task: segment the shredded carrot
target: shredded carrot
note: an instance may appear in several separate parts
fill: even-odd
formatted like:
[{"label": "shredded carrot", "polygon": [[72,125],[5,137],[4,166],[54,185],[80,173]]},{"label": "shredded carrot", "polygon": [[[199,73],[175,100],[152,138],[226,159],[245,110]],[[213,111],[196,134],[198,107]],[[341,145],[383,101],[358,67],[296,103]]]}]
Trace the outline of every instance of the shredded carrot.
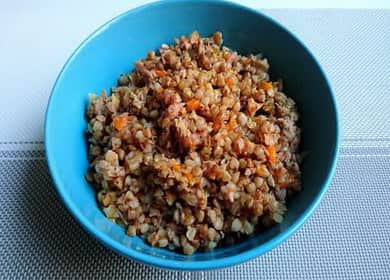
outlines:
[{"label": "shredded carrot", "polygon": [[166,71],[158,69],[156,69],[155,72],[158,77],[163,77],[167,74]]},{"label": "shredded carrot", "polygon": [[228,130],[232,130],[237,126],[237,122],[236,119],[232,118],[231,118],[228,123],[227,126]]},{"label": "shredded carrot", "polygon": [[181,164],[176,162],[172,162],[171,166],[172,164],[172,169],[176,171],[180,171],[181,169]]},{"label": "shredded carrot", "polygon": [[191,173],[187,172],[185,173],[184,174],[184,175],[187,179],[190,184],[192,184],[194,181],[193,175]]},{"label": "shredded carrot", "polygon": [[273,88],[273,86],[271,82],[262,82],[260,86],[261,88],[261,89],[265,90],[269,90]]},{"label": "shredded carrot", "polygon": [[221,128],[221,123],[220,119],[218,119],[214,121],[213,126],[213,130],[217,131],[218,130]]},{"label": "shredded carrot", "polygon": [[276,180],[278,180],[278,178],[282,177],[284,172],[285,172],[284,168],[279,168],[273,172],[273,175]]},{"label": "shredded carrot", "polygon": [[116,130],[121,131],[127,124],[128,120],[128,116],[126,115],[120,115],[122,116],[117,116],[113,118],[113,125]]},{"label": "shredded carrot", "polygon": [[229,88],[233,88],[232,87],[234,83],[232,78],[230,77],[229,76],[226,80],[226,83]]},{"label": "shredded carrot", "polygon": [[248,112],[250,116],[253,116],[255,113],[259,108],[258,104],[255,102],[248,102],[247,108],[247,112]]},{"label": "shredded carrot", "polygon": [[272,146],[268,146],[266,147],[266,151],[268,158],[269,162],[272,164],[276,163],[277,159],[276,149],[274,145],[270,145]]},{"label": "shredded carrot", "polygon": [[185,104],[187,105],[187,109],[190,111],[197,110],[200,106],[200,101],[194,98],[190,100]]}]

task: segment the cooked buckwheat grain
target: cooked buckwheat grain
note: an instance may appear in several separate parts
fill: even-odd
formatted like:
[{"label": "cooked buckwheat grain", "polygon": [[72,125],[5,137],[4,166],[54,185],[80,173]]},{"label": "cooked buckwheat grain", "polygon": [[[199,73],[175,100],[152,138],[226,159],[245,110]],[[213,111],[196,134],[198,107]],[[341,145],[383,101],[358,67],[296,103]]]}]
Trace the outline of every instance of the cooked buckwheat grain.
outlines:
[{"label": "cooked buckwheat grain", "polygon": [[91,95],[87,111],[90,170],[86,176],[98,189],[97,197],[106,217],[126,227],[128,236],[138,235],[152,245],[191,254],[198,250],[210,250],[223,243],[235,242],[241,237],[281,222],[286,209],[286,198],[291,194],[300,190],[299,149],[300,131],[296,124],[298,117],[295,102],[283,93],[281,81],[271,82],[268,72],[269,66],[267,59],[259,55],[244,56],[222,45],[222,34],[217,32],[209,38],[202,38],[196,31],[188,37],[180,37],[173,46],[163,44],[157,54],[150,50],[145,59],[135,62],[135,70],[129,74],[120,76],[118,86],[112,89],[111,94]]}]

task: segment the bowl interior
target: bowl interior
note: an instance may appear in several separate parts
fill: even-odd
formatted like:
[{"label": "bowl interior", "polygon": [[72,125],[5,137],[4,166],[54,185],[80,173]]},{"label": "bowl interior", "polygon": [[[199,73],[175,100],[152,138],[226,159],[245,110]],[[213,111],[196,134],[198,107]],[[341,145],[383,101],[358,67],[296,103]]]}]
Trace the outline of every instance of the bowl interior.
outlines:
[{"label": "bowl interior", "polygon": [[[323,74],[316,62],[301,44],[289,33],[269,19],[250,10],[230,3],[207,1],[170,1],[148,5],[129,12],[115,19],[88,38],[69,60],[59,77],[53,90],[47,113],[45,134],[46,150],[50,169],[61,196],[73,215],[91,232],[109,246],[124,254],[143,262],[171,268],[181,262],[180,268],[191,269],[220,267],[244,261],[273,247],[290,235],[309,215],[318,203],[329,181],[337,152],[337,121],[334,102],[329,87]],[[285,86],[285,92],[297,102],[300,115],[300,126],[302,130],[302,149],[308,153],[303,165],[303,191],[288,202],[288,211],[283,223],[261,234],[255,236],[239,244],[210,252],[187,256],[151,247],[138,238],[126,236],[124,229],[106,219],[98,206],[93,188],[85,181],[84,176],[87,166],[85,132],[86,127],[85,110],[90,92],[98,93],[115,85],[118,77],[122,73],[127,73],[133,69],[133,63],[144,56],[148,50],[155,50],[163,43],[173,43],[173,39],[183,34],[187,35],[196,29],[203,37],[217,31],[223,32],[224,44],[243,54],[261,53],[269,58],[272,78],[282,78]]]}]

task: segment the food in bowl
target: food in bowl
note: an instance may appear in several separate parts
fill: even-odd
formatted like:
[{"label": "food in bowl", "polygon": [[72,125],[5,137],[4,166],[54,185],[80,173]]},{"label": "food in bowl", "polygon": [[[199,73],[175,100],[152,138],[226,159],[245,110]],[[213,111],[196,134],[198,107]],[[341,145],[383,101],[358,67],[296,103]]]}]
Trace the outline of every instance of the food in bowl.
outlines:
[{"label": "food in bowl", "polygon": [[260,55],[244,56],[222,45],[222,33],[216,32],[211,37],[203,38],[196,31],[188,37],[183,36],[171,46],[163,44],[157,53],[150,51],[145,58],[135,63],[135,70],[129,74],[119,76],[119,86],[112,88],[110,96],[104,92],[99,96],[92,94],[87,110],[88,126],[87,132],[89,145],[88,154],[91,168],[85,177],[96,186],[98,200],[106,217],[126,227],[128,236],[138,235],[152,245],[191,254],[198,250],[210,250],[226,244],[231,244],[247,236],[281,222],[286,211],[286,199],[301,189],[299,164],[301,160],[299,151],[300,131],[297,125],[298,114],[295,102],[283,92],[282,81],[271,81],[268,73],[269,67],[268,61]]}]

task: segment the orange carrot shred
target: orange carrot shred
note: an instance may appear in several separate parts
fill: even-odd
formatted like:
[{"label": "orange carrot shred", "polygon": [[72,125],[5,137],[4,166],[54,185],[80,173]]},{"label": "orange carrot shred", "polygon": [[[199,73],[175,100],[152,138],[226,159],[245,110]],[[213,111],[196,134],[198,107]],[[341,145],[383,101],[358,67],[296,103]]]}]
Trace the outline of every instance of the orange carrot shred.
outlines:
[{"label": "orange carrot shred", "polygon": [[180,163],[173,162],[172,165],[172,169],[175,171],[180,171],[181,170],[181,166]]},{"label": "orange carrot shred", "polygon": [[227,126],[229,130],[233,130],[237,125],[237,123],[236,119],[232,118],[231,118],[228,123]]},{"label": "orange carrot shred", "polygon": [[184,175],[187,179],[189,183],[193,183],[193,179],[194,179],[192,174],[188,172],[184,173]]},{"label": "orange carrot shred", "polygon": [[190,111],[197,110],[200,106],[200,101],[194,98],[190,100],[185,104],[187,105],[187,109]]},{"label": "orange carrot shred", "polygon": [[155,72],[158,77],[164,77],[166,75],[166,71],[158,69],[156,69]]},{"label": "orange carrot shred", "polygon": [[127,124],[128,120],[128,116],[126,115],[120,115],[122,116],[117,116],[113,118],[113,125],[116,130],[121,131]]},{"label": "orange carrot shred", "polygon": [[273,88],[273,86],[271,82],[262,82],[260,86],[261,88],[261,89],[265,90],[269,90]]},{"label": "orange carrot shred", "polygon": [[228,77],[226,80],[226,83],[229,88],[233,88],[232,87],[234,83],[232,78]]},{"label": "orange carrot shred", "polygon": [[221,121],[219,120],[215,120],[213,124],[213,130],[217,131],[218,130],[221,128]]},{"label": "orange carrot shred", "polygon": [[270,145],[272,146],[268,146],[266,147],[266,151],[268,158],[269,162],[272,164],[276,163],[277,159],[277,155],[276,150],[274,145]]}]

